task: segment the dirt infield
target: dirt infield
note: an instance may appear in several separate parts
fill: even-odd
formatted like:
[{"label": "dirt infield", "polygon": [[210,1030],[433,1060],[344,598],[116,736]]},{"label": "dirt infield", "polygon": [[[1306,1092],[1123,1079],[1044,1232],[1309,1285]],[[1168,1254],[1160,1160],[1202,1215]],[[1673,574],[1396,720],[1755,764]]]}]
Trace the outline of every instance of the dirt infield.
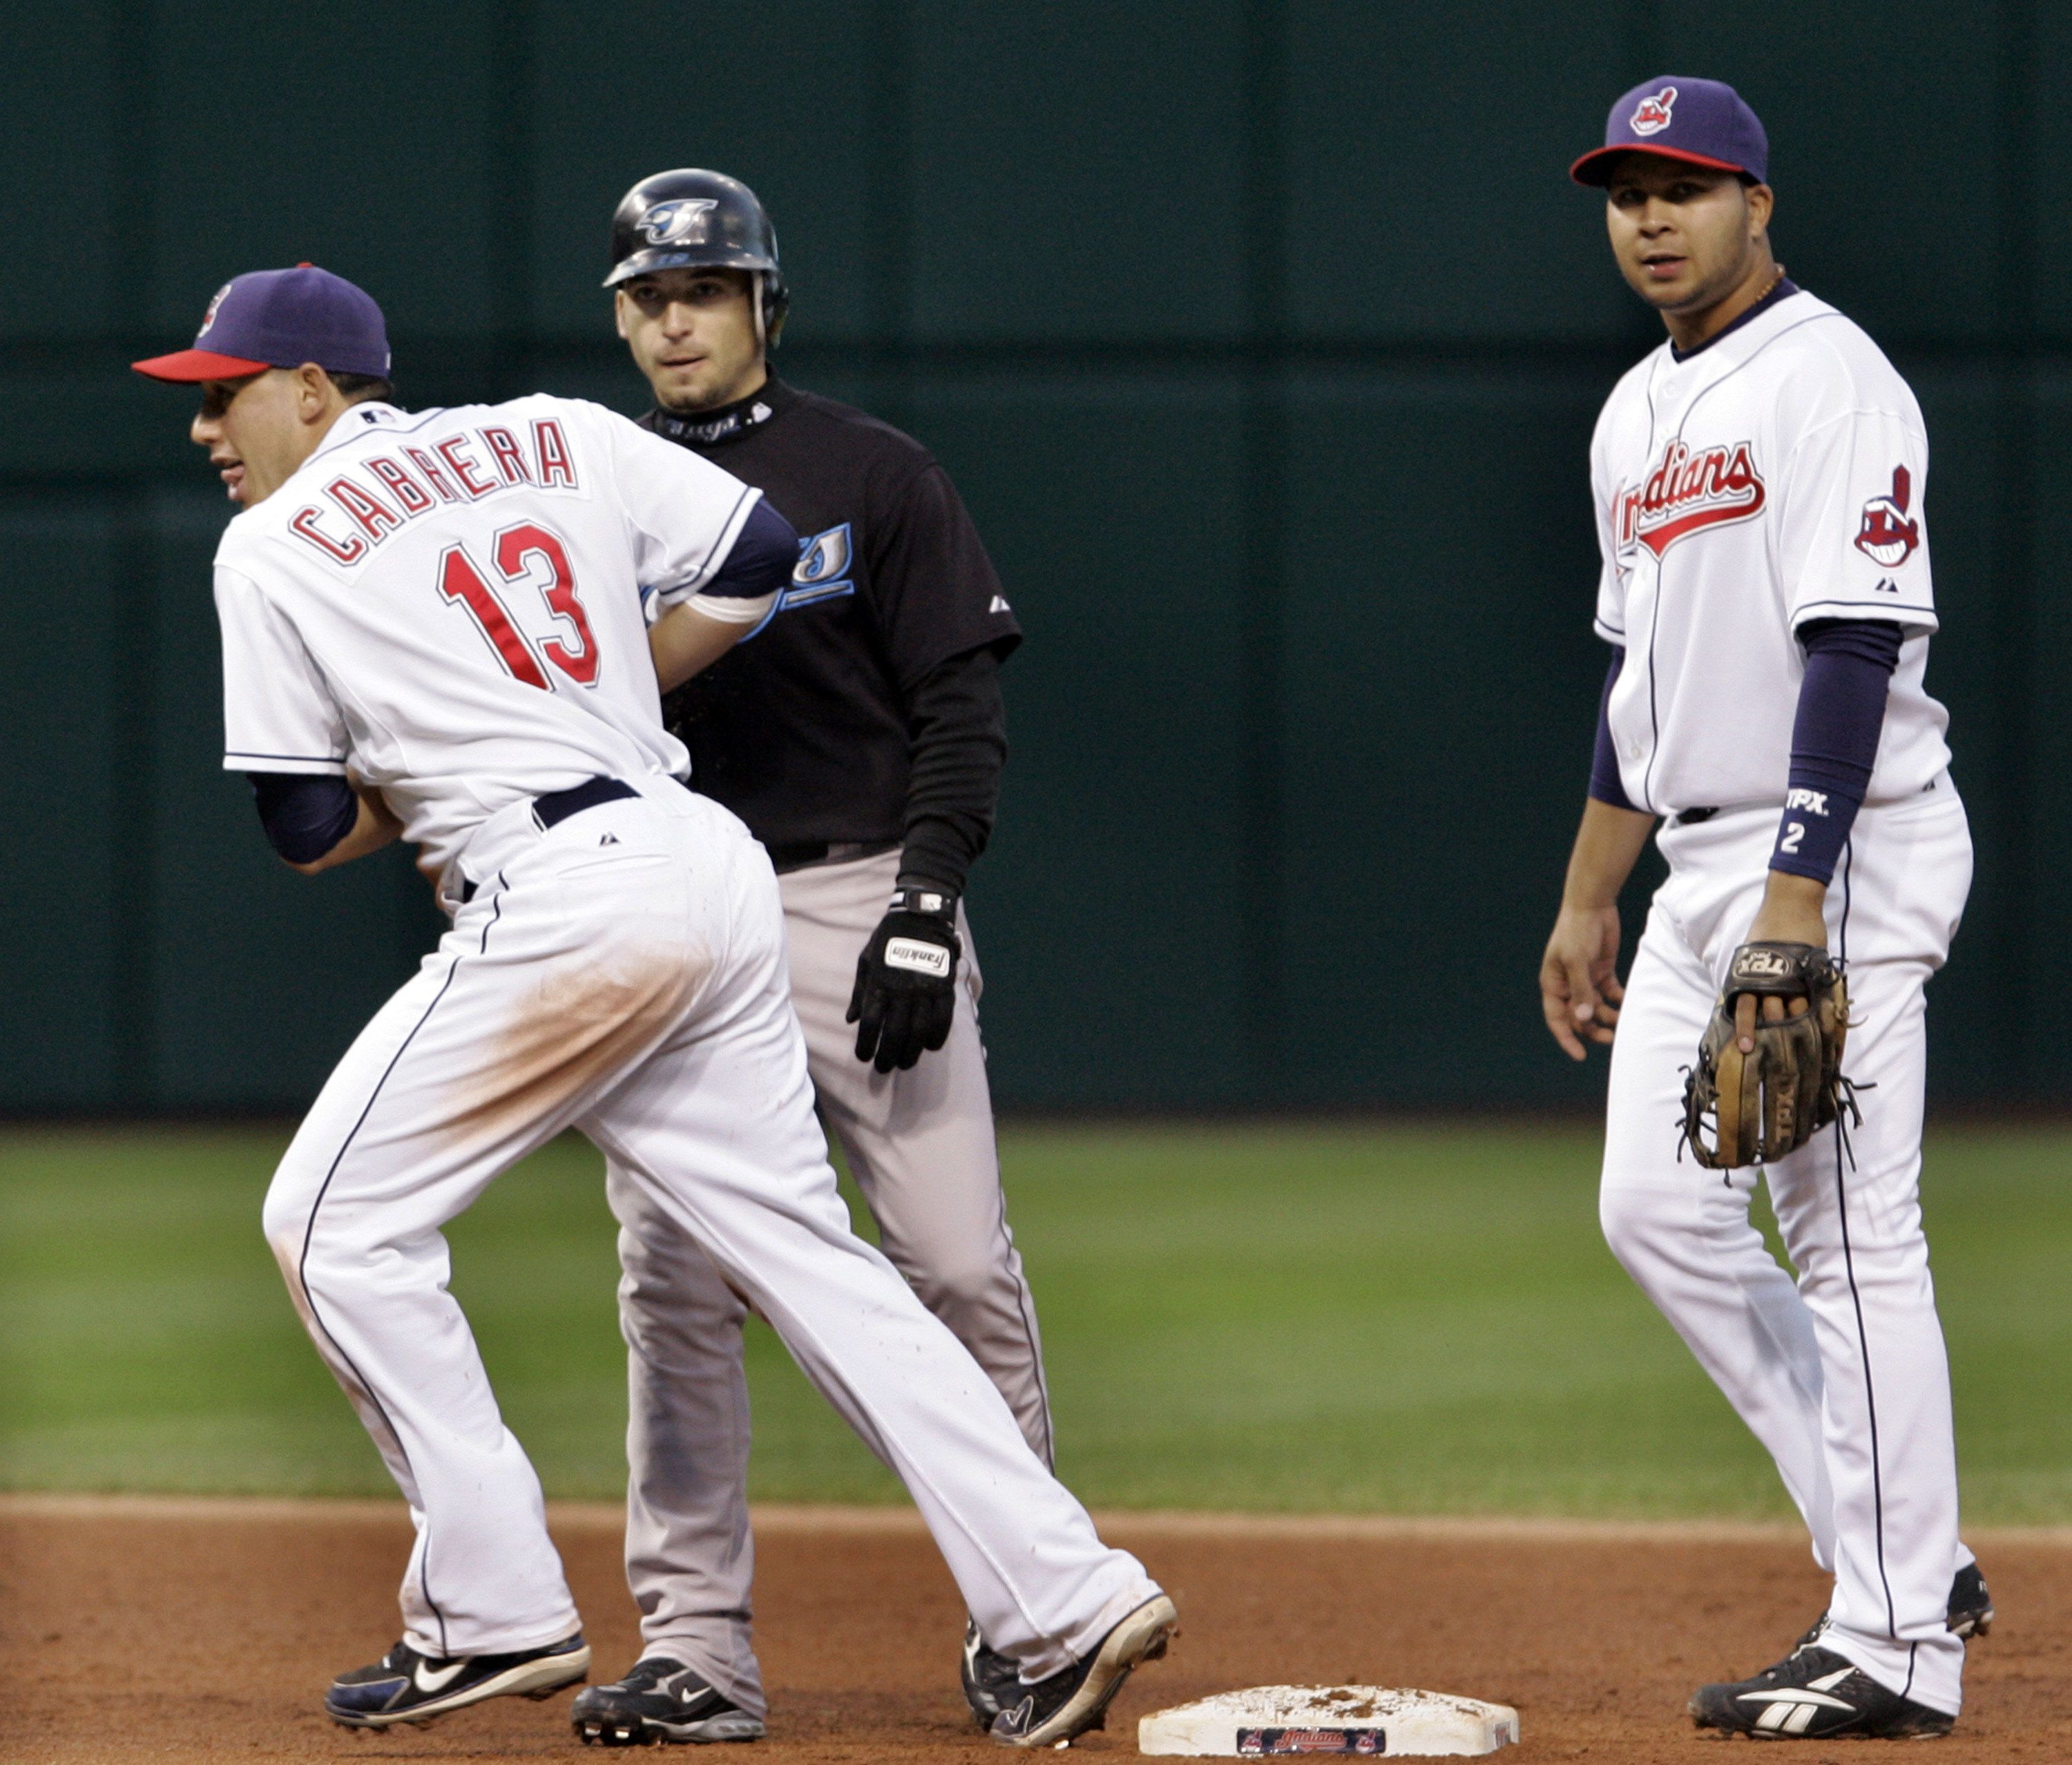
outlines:
[{"label": "dirt infield", "polygon": [[[1184,1631],[1174,1654],[1127,1687],[1106,1732],[1079,1743],[1087,1755],[1133,1755],[1136,1718],[1156,1707],[1248,1684],[1328,1681],[1428,1686],[1515,1704],[1524,1730],[1517,1760],[1649,1761],[1711,1756],[1680,1713],[1693,1683],[1767,1664],[1822,1606],[1823,1583],[1790,1534],[1762,1528],[1116,1516],[1104,1530],[1141,1556],[1179,1600]],[[567,1702],[498,1701],[393,1737],[349,1734],[321,1717],[316,1700],[333,1671],[381,1653],[397,1627],[393,1591],[409,1537],[399,1507],[371,1504],[229,1503],[20,1497],[0,1500],[0,1759],[36,1762],[575,1758]],[[758,1643],[772,1697],[771,1737],[753,1755],[767,1765],[999,1755],[965,1722],[954,1675],[961,1603],[923,1532],[904,1511],[761,1510]],[[2001,1615],[1993,1635],[1974,1648],[1965,1718],[1934,1756],[1944,1761],[2072,1759],[2072,1533],[2008,1533],[1976,1539]],[[635,1657],[634,1614],[620,1576],[616,1513],[571,1506],[553,1517],[602,1673],[612,1677]],[[1860,1757],[1846,1746],[1798,1746],[1791,1758]]]}]

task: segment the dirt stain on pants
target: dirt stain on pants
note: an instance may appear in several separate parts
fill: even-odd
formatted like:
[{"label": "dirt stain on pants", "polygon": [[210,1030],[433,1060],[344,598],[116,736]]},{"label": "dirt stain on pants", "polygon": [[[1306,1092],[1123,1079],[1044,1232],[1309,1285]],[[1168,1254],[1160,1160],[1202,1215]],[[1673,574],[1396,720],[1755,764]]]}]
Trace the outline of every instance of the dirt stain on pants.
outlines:
[{"label": "dirt stain on pants", "polygon": [[565,958],[549,967],[520,1002],[504,1028],[485,1044],[479,1064],[459,1083],[446,1133],[467,1144],[521,1136],[530,1125],[598,1090],[662,1041],[684,1018],[715,965],[701,941],[657,942],[610,951],[602,957]]}]

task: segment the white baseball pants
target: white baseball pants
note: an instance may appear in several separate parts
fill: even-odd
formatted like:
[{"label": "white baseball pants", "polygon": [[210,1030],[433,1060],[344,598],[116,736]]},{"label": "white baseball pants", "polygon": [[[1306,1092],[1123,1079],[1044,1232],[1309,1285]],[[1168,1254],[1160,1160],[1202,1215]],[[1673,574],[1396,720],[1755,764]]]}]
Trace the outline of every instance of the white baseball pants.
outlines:
[{"label": "white baseball pants", "polygon": [[[792,994],[823,1117],[841,1142],[894,1266],[972,1353],[1012,1409],[1030,1449],[1050,1462],[1050,1421],[1033,1299],[1006,1220],[977,1009],[982,984],[968,924],[960,917],[960,998],[948,1042],[907,1072],[882,1074],[855,1057],[855,1026],[845,1021],[859,954],[884,913],[898,878],[897,851],[858,860],[800,869],[780,876]],[[744,1709],[762,1715],[765,1700],[751,1642],[753,1553],[746,1491],[751,1430],[741,1337],[746,1308],[698,1247],[628,1172],[608,1166],[608,1194],[621,1226],[621,1319],[629,1350],[627,1579],[641,1614],[644,1653],[681,1660]]]},{"label": "white baseball pants", "polygon": [[1969,889],[1972,853],[1963,808],[1947,775],[1919,798],[1861,810],[1826,902],[1831,951],[1845,961],[1854,1016],[1844,1070],[1862,1085],[1863,1125],[1848,1133],[1852,1160],[1835,1128],[1762,1172],[1796,1279],[1772,1258],[1748,1214],[1757,1171],[1708,1172],[1678,1154],[1684,1082],[1735,947],[1744,940],[1761,900],[1778,819],[1775,807],[1733,811],[1659,835],[1671,874],[1655,897],[1630,975],[1612,1055],[1601,1213],[1609,1244],[1767,1449],[1808,1526],[1816,1559],[1836,1576],[1827,1644],[1891,1689],[1953,1714],[1960,1706],[1963,1644],[1944,1627],[1952,1574],[1962,1562],[1949,1378],[1918,1200],[1926,1055],[1925,985],[1945,959]]},{"label": "white baseball pants", "polygon": [[1153,1590],[1138,1562],[1100,1544],[1084,1511],[1030,1451],[998,1390],[881,1255],[852,1233],[812,1109],[804,1044],[787,998],[779,895],[766,856],[726,812],[667,781],[648,781],[639,798],[596,806],[542,833],[522,802],[485,822],[462,862],[483,884],[432,955],[356,1040],[295,1136],[266,1197],[265,1228],[318,1348],[352,1398],[408,1500],[418,1532],[401,1594],[407,1640],[438,1656],[524,1650],[569,1634],[578,1619],[546,1530],[537,1477],[500,1417],[464,1315],[447,1290],[447,1245],[440,1231],[506,1168],[568,1125],[580,1128],[776,1329],[810,1380],[909,1487],[973,1614],[1032,1679],[1063,1667]]}]

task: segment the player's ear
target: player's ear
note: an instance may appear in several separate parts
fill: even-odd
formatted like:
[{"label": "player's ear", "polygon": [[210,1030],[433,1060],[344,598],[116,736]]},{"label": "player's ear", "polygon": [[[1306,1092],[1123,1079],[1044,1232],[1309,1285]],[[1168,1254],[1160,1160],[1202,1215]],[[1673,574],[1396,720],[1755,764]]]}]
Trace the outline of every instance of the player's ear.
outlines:
[{"label": "player's ear", "polygon": [[615,324],[617,335],[623,340],[629,337],[627,313],[628,297],[623,288],[614,291]]},{"label": "player's ear", "polygon": [[329,409],[335,389],[327,372],[316,364],[305,362],[294,369],[298,415],[306,422],[313,422]]},{"label": "player's ear", "polygon": [[1758,237],[1767,231],[1774,212],[1774,191],[1766,183],[1758,183],[1745,186],[1745,200],[1749,211],[1750,237]]}]

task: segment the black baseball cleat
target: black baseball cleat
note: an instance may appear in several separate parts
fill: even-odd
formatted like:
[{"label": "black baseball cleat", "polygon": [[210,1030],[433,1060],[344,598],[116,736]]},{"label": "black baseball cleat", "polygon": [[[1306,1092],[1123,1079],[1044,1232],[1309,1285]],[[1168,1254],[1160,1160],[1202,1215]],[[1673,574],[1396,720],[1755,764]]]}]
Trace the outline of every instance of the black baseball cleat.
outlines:
[{"label": "black baseball cleat", "polygon": [[1950,1734],[1955,1718],[1884,1688],[1843,1656],[1815,1644],[1803,1644],[1785,1660],[1748,1681],[1703,1686],[1692,1697],[1688,1709],[1696,1726],[1770,1739],[1850,1738],[1923,1740]]},{"label": "black baseball cleat", "polygon": [[997,1717],[1007,1704],[1018,1701],[1022,1691],[1018,1668],[1013,1660],[986,1645],[973,1619],[968,1623],[961,1652],[960,1670],[962,1689],[979,1729],[989,1732]]},{"label": "black baseball cleat", "polygon": [[341,1674],[325,1697],[324,1709],[335,1722],[353,1729],[381,1729],[406,1723],[424,1726],[454,1710],[500,1696],[520,1695],[541,1700],[586,1677],[590,1652],[579,1631],[571,1637],[539,1648],[514,1652],[447,1658],[424,1655],[401,1641],[380,1661]]},{"label": "black baseball cleat", "polygon": [[1967,1641],[1988,1634],[1996,1615],[1982,1572],[1975,1561],[1957,1571],[1948,1601],[1947,1626],[1951,1633]]},{"label": "black baseball cleat", "polygon": [[767,1733],[763,1720],[740,1709],[694,1671],[672,1657],[657,1656],[641,1660],[616,1683],[587,1687],[576,1699],[570,1714],[574,1732],[582,1742],[607,1746],[754,1741]]},{"label": "black baseball cleat", "polygon": [[1005,1694],[1016,1701],[1004,1706],[989,1730],[997,1743],[1023,1747],[1063,1746],[1083,1732],[1104,1726],[1107,1708],[1131,1672],[1143,1663],[1164,1656],[1177,1623],[1177,1612],[1170,1599],[1161,1593],[1130,1613],[1108,1632],[1094,1650],[1054,1675],[1033,1685],[1018,1682]]}]

